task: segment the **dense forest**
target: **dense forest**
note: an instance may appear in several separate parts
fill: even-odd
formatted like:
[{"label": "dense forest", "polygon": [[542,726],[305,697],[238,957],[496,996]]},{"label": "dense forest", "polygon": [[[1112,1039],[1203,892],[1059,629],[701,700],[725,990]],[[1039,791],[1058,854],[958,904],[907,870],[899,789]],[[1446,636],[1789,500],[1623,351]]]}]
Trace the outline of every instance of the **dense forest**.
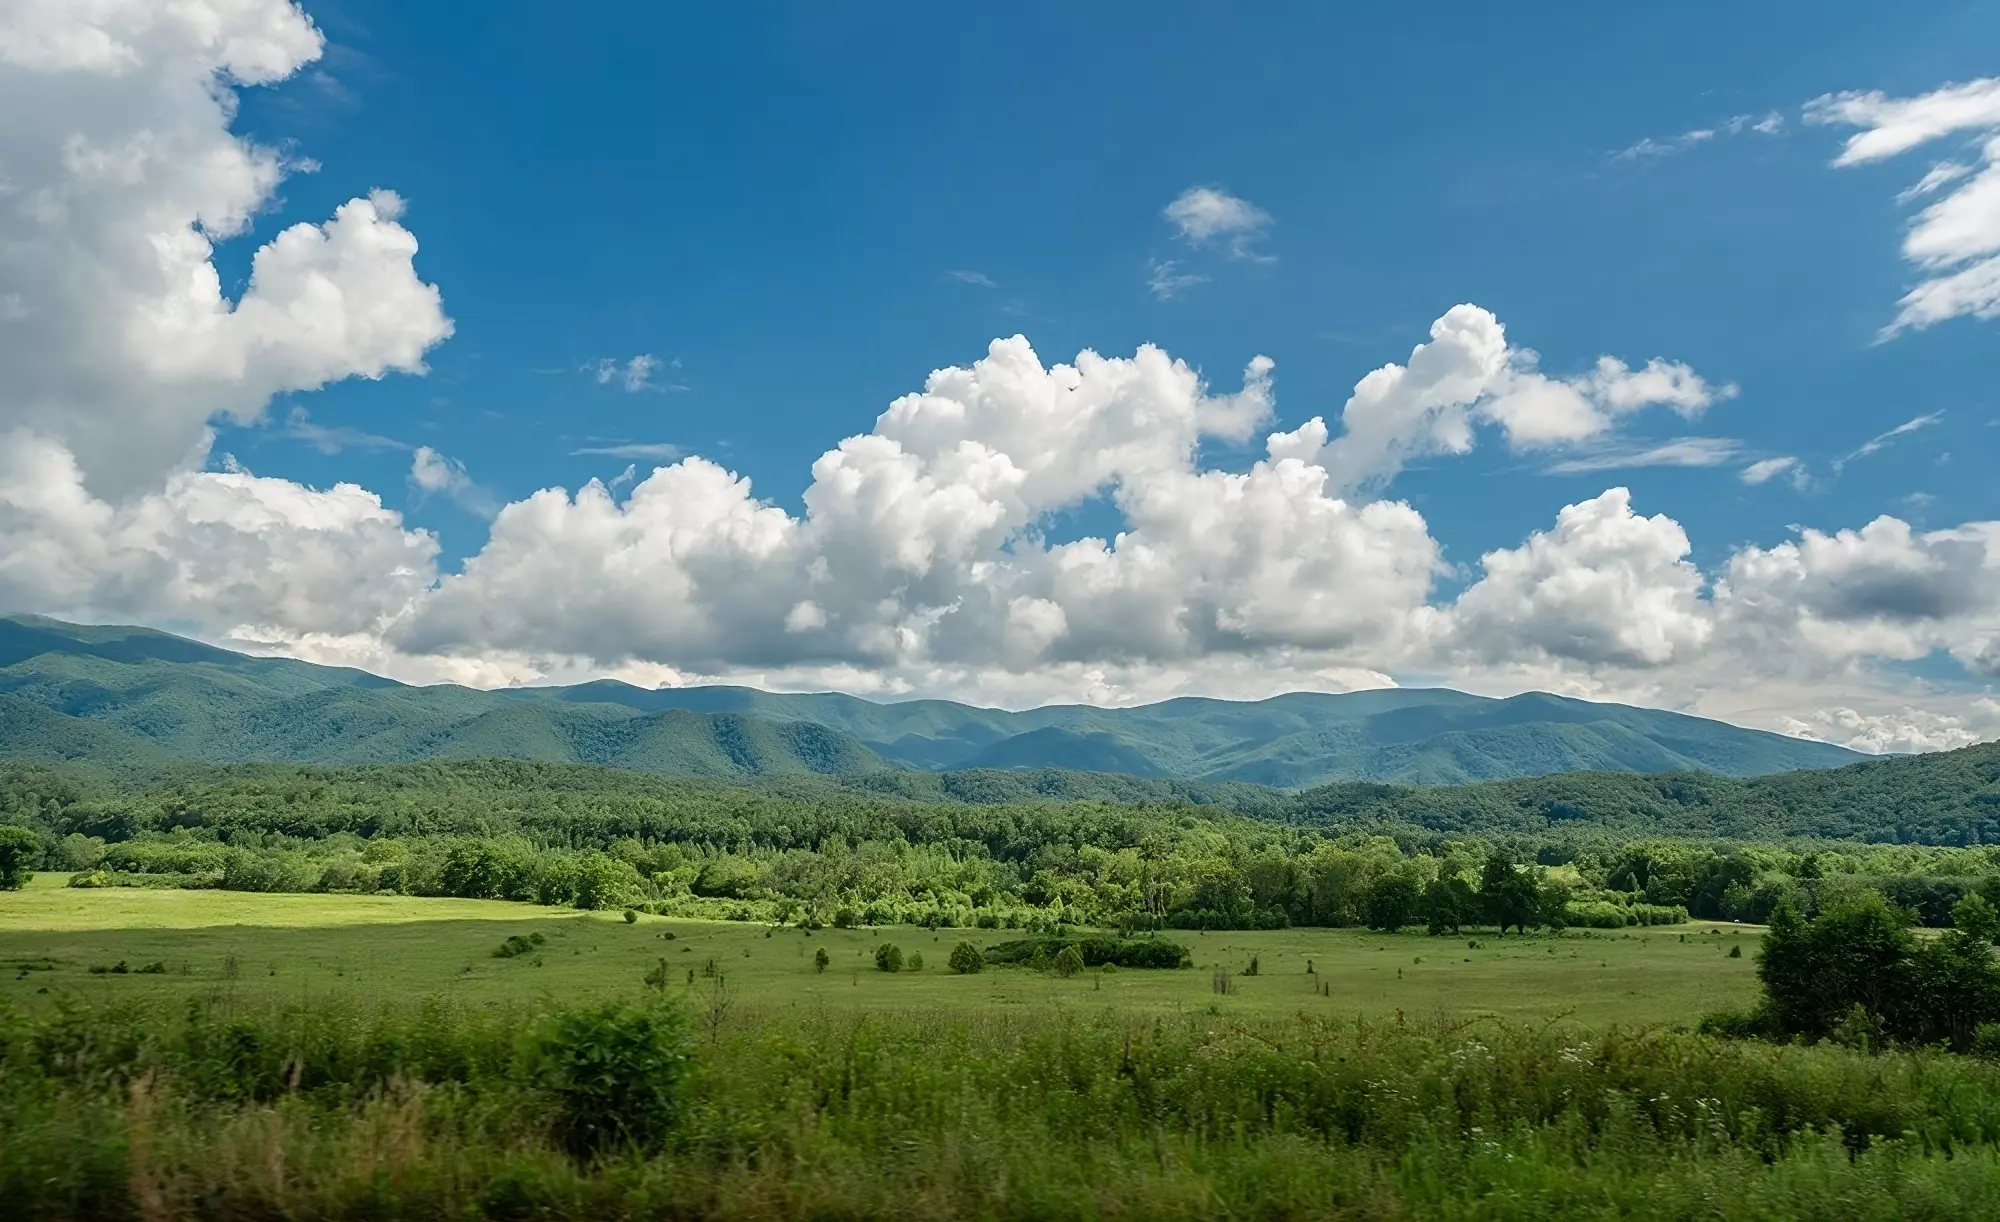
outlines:
[{"label": "dense forest", "polygon": [[1454,787],[1330,786],[1298,794],[1074,773],[887,774],[872,778],[787,778],[744,784],[512,761],[467,761],[357,768],[186,765],[120,780],[76,768],[15,766],[0,771],[0,820],[26,830],[22,866],[69,873],[77,885],[170,885],[270,891],[374,891],[483,897],[759,920],[883,924],[1233,928],[1358,924],[1455,926],[1483,909],[1500,860],[1534,882],[1533,922],[1611,926],[1686,918],[1762,921],[1788,899],[1806,913],[1865,892],[1879,895],[1939,927],[1968,893],[2000,898],[2000,845],[1991,847],[2000,748],[1988,748],[1738,782],[1713,776],[1577,774]]}]

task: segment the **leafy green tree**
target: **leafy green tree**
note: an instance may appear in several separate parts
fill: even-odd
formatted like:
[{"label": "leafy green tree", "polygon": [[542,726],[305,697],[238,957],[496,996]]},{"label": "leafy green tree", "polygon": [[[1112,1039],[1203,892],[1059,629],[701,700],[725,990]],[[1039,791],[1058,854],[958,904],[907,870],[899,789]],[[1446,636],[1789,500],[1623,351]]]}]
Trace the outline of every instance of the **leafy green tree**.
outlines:
[{"label": "leafy green tree", "polygon": [[1461,876],[1454,873],[1440,877],[1425,888],[1423,896],[1423,913],[1429,934],[1436,936],[1459,934],[1463,926],[1477,919],[1477,897],[1469,883]]},{"label": "leafy green tree", "polygon": [[960,941],[950,953],[947,965],[952,972],[959,974],[975,974],[983,970],[985,960],[978,949],[969,942]]},{"label": "leafy green tree", "polygon": [[1361,904],[1361,917],[1369,929],[1393,933],[1415,922],[1422,894],[1416,881],[1400,871],[1390,871],[1378,876],[1368,887]]},{"label": "leafy green tree", "polygon": [[894,973],[902,970],[904,963],[903,953],[899,947],[892,943],[883,943],[876,949],[874,957],[877,968],[882,971]]},{"label": "leafy green tree", "polygon": [[825,948],[821,947],[816,952],[814,959],[816,971],[823,973],[831,963],[830,955]]},{"label": "leafy green tree", "polygon": [[1905,915],[1891,908],[1879,894],[1867,893],[1831,908],[1809,921],[1787,902],[1773,912],[1769,930],[1758,953],[1758,975],[1765,988],[1771,1022],[1777,1034],[1824,1038],[1834,1033],[1856,1007],[1881,1028],[1893,1031],[1916,990],[1916,944]]},{"label": "leafy green tree", "polygon": [[1052,969],[1056,975],[1065,978],[1073,977],[1082,971],[1085,965],[1081,953],[1075,945],[1067,945],[1053,958]]},{"label": "leafy green tree", "polygon": [[14,890],[20,888],[33,877],[33,866],[39,863],[42,856],[43,846],[41,838],[30,829],[14,825],[0,825],[0,890]]},{"label": "leafy green tree", "polygon": [[1497,852],[1489,856],[1482,869],[1479,899],[1486,921],[1496,926],[1503,936],[1511,926],[1524,934],[1528,925],[1539,917],[1540,887],[1532,872],[1517,865],[1510,856]]},{"label": "leafy green tree", "polygon": [[1984,896],[1975,891],[1957,903],[1952,912],[1954,928],[1968,936],[1989,945],[2000,943],[2000,911]]}]

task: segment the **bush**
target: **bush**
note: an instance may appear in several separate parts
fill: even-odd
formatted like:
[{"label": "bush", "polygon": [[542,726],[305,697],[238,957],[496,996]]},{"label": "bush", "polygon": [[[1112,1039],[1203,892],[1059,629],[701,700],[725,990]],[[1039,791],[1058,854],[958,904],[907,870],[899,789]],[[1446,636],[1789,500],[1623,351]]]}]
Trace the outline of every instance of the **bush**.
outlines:
[{"label": "bush", "polygon": [[555,1101],[551,1123],[557,1140],[575,1157],[584,1158],[623,1147],[650,1152],[661,1146],[677,1115],[678,1089],[690,1059],[687,1022],[679,1010],[656,1001],[639,1007],[620,1003],[556,1013],[551,1017],[540,1041],[543,1082]]},{"label": "bush", "polygon": [[976,974],[982,970],[985,962],[984,958],[970,942],[961,941],[954,947],[949,956],[947,965],[952,972],[959,974]]},{"label": "bush", "polygon": [[892,943],[883,943],[876,949],[874,957],[878,969],[887,972],[900,972],[903,967],[903,954],[899,947]]},{"label": "bush", "polygon": [[631,908],[626,908],[623,913],[623,918],[626,924],[633,924],[637,922],[639,918],[638,912]]},{"label": "bush", "polygon": [[1072,944],[1064,947],[1054,958],[1052,968],[1056,975],[1065,978],[1073,977],[1083,970],[1085,965],[1081,954],[1076,945]]},{"label": "bush", "polygon": [[814,957],[815,971],[823,973],[831,963],[829,952],[823,947],[818,949]]},{"label": "bush", "polygon": [[528,953],[545,943],[545,936],[538,931],[527,935],[510,935],[493,953],[494,957],[511,958]]},{"label": "bush", "polygon": [[997,944],[985,951],[984,960],[995,965],[1045,966],[1070,945],[1076,948],[1085,966],[1094,967],[1113,962],[1122,967],[1172,969],[1191,966],[1191,955],[1187,948],[1175,943],[1153,938],[1121,939],[1100,937],[1069,940],[1057,936],[1016,940]]},{"label": "bush", "polygon": [[922,970],[923,966],[923,958],[920,952],[912,952],[908,958],[905,965],[905,969],[913,972]]}]

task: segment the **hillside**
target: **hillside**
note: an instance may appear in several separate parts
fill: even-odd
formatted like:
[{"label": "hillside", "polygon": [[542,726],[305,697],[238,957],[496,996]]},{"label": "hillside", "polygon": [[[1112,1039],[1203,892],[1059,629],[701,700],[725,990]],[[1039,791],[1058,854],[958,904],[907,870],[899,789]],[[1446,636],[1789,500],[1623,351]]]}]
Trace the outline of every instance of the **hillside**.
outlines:
[{"label": "hillside", "polygon": [[[1048,828],[1147,815],[1224,820],[1241,815],[1272,829],[1378,832],[1415,844],[1468,836],[1541,844],[1619,844],[1657,836],[1761,842],[1836,840],[1889,844],[2000,845],[2000,742],[1931,755],[1878,760],[1836,769],[1739,779],[1703,774],[1576,773],[1449,786],[1343,782],[1293,794],[1235,782],[1212,783],[1059,770],[794,772],[754,778],[741,769],[675,776],[559,762],[450,758],[397,765],[207,764],[154,758],[151,772],[110,776],[49,751],[35,759],[0,763],[0,816],[71,806],[90,813],[91,833],[126,839],[134,828],[237,823],[309,838],[350,830],[362,835],[483,831],[498,819],[558,843],[582,832],[605,838],[659,835],[667,825],[695,827],[704,842],[731,843],[742,819],[763,811],[809,844],[860,818],[875,836],[947,825],[995,850],[1013,842],[1020,819]],[[18,711],[0,697],[0,718]]]},{"label": "hillside", "polygon": [[147,629],[76,626],[34,616],[0,620],[0,694],[20,707],[0,716],[0,758],[141,761],[164,755],[220,762],[287,761],[334,764],[387,764],[437,758],[493,757],[594,764],[667,774],[726,777],[807,774],[866,774],[894,768],[931,772],[1058,769],[1299,790],[1343,779],[1448,784],[1576,771],[1708,773],[1753,776],[1837,765],[1862,758],[1846,749],[1679,714],[1533,693],[1495,700],[1442,689],[1393,689],[1340,694],[1296,693],[1250,703],[1188,697],[1126,710],[1062,705],[1015,712],[934,700],[879,703],[839,694],[786,694],[723,686],[650,690],[606,680],[569,687],[482,691],[447,685],[412,687],[356,670],[242,655]]}]

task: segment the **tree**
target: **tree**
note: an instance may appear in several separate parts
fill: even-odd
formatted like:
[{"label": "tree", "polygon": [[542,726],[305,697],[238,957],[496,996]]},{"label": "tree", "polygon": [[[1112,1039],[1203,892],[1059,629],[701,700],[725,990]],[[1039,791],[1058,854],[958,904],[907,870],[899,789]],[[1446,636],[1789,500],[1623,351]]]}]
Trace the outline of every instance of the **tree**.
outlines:
[{"label": "tree", "polygon": [[1082,971],[1085,965],[1081,953],[1075,945],[1067,945],[1054,958],[1052,969],[1058,976],[1065,978],[1073,977]]},{"label": "tree", "polygon": [[1765,988],[1771,1021],[1778,1034],[1823,1038],[1833,1033],[1856,1006],[1882,1029],[1892,1031],[1903,1025],[1896,1021],[1914,998],[1916,945],[1905,915],[1891,908],[1880,895],[1871,891],[1806,920],[1790,902],[1779,904],[1758,954],[1758,975]]},{"label": "tree", "polygon": [[969,942],[961,941],[954,947],[949,956],[947,965],[952,972],[959,974],[975,974],[983,970],[984,959],[980,952]]},{"label": "tree", "polygon": [[1361,902],[1361,917],[1369,929],[1393,933],[1415,921],[1421,897],[1418,884],[1405,874],[1393,871],[1379,875],[1369,886]]},{"label": "tree", "polygon": [[42,856],[43,846],[41,838],[30,829],[16,825],[0,826],[0,890],[13,890],[21,888],[33,877],[33,866],[39,863]]},{"label": "tree", "polygon": [[900,972],[903,967],[903,953],[899,947],[892,943],[883,943],[876,949],[874,958],[878,969],[887,972]]},{"label": "tree", "polygon": [[2000,942],[2000,911],[1981,894],[1975,892],[1968,895],[1954,906],[1952,914],[1954,928],[1970,937],[1989,945]]},{"label": "tree", "polygon": [[1533,874],[1515,864],[1511,857],[1495,852],[1483,866],[1479,898],[1486,920],[1497,927],[1503,936],[1510,926],[1525,934],[1528,923],[1537,920],[1540,888]]},{"label": "tree", "polygon": [[1477,918],[1477,897],[1469,883],[1460,875],[1452,874],[1437,879],[1426,888],[1423,895],[1423,913],[1429,934],[1437,936],[1459,934],[1463,925]]},{"label": "tree", "polygon": [[816,953],[814,959],[816,971],[823,973],[831,963],[829,954],[825,948],[821,946]]}]

